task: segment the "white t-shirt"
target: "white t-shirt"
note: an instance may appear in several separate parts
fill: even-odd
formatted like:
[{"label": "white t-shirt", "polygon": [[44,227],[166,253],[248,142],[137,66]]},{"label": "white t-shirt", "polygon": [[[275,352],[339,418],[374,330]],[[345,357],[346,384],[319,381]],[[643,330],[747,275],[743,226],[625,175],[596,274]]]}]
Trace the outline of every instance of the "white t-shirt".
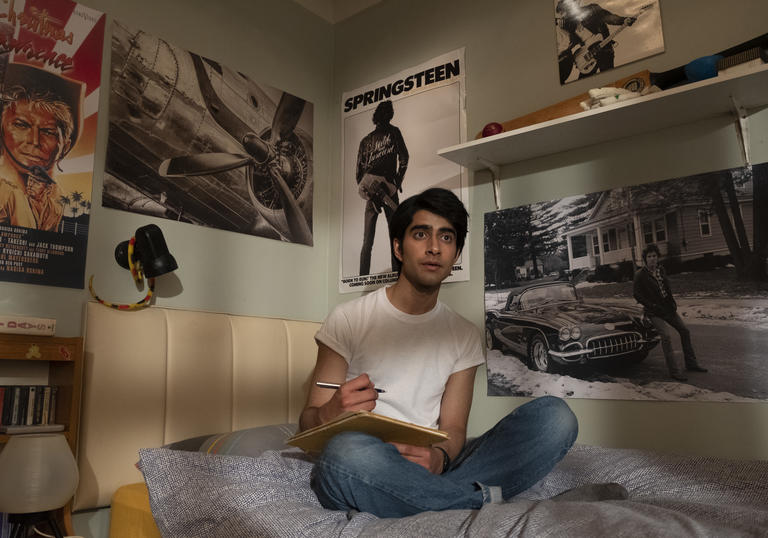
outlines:
[{"label": "white t-shirt", "polygon": [[382,287],[374,292],[336,307],[327,318],[315,336],[317,340],[341,355],[349,365],[346,380],[367,372],[376,387],[387,391],[379,394],[374,412],[428,427],[437,427],[442,396],[450,374],[484,363],[482,339],[478,328],[439,301],[431,311],[420,315],[407,314],[395,308],[387,298],[386,289]]}]

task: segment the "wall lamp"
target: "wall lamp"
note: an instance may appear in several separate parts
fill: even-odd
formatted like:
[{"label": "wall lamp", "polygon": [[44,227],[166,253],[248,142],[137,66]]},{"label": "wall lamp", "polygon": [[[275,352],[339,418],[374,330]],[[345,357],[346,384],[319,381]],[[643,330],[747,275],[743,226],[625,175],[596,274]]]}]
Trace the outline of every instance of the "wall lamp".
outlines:
[{"label": "wall lamp", "polygon": [[178,264],[169,251],[161,229],[156,225],[150,224],[137,229],[134,236],[130,240],[122,241],[116,246],[114,255],[117,262],[120,266],[129,269],[136,284],[141,286],[146,275],[148,282],[148,292],[146,296],[136,303],[126,304],[111,303],[100,298],[93,290],[93,274],[89,280],[89,291],[94,299],[105,306],[121,310],[133,310],[149,306],[154,292],[155,277],[171,272],[178,268]]}]

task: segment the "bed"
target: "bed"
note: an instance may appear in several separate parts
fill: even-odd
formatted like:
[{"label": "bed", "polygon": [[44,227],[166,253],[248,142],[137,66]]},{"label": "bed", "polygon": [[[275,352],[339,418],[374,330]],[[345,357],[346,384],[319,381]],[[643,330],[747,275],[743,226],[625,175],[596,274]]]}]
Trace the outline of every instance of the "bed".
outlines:
[{"label": "bed", "polygon": [[[112,506],[111,536],[222,537],[251,536],[526,536],[768,536],[768,462],[685,457],[644,451],[576,445],[550,475],[529,490],[503,504],[486,506],[479,510],[454,510],[395,519],[380,519],[368,513],[349,513],[322,509],[308,485],[312,461],[298,449],[284,446],[284,439],[292,433],[306,393],[316,352],[313,336],[318,323],[154,308],[139,312],[118,312],[94,303],[87,306],[85,343],[86,363],[79,459],[82,480],[74,501],[74,510]],[[550,500],[565,489],[596,482],[618,482],[628,488],[630,499],[596,502]]]}]

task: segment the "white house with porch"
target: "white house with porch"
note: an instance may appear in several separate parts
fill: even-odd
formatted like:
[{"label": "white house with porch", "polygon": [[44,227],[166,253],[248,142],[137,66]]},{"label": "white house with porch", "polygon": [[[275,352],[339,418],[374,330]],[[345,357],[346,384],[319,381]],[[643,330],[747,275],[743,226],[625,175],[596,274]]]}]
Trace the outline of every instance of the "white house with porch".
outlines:
[{"label": "white house with porch", "polygon": [[[613,265],[626,261],[633,261],[637,267],[642,265],[642,250],[647,244],[654,243],[660,248],[662,258],[676,256],[682,261],[710,255],[727,255],[729,251],[717,217],[711,208],[711,200],[699,189],[693,189],[683,184],[672,184],[686,180],[680,179],[639,186],[619,188],[603,192],[588,218],[581,224],[565,232],[570,271],[581,269],[593,270],[601,265]],[[738,189],[737,198],[749,241],[753,242],[752,185],[749,181]]]}]

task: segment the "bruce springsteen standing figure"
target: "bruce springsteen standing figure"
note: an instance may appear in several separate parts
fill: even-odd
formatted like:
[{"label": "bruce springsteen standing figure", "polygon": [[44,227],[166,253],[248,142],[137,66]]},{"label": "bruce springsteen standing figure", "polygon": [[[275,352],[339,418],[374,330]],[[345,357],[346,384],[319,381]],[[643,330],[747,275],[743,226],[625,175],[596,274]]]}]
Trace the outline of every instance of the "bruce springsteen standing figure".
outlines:
[{"label": "bruce springsteen standing figure", "polygon": [[644,267],[637,271],[634,278],[633,289],[634,298],[643,305],[645,313],[659,334],[663,351],[670,376],[679,381],[687,381],[686,377],[682,374],[676,363],[672,343],[672,328],[679,333],[683,350],[685,370],[696,372],[707,372],[708,370],[699,365],[692,346],[690,332],[677,312],[677,305],[672,295],[670,284],[663,267],[659,264],[660,250],[655,244],[648,244],[642,252]]},{"label": "bruce springsteen standing figure", "polygon": [[[360,258],[360,275],[370,274],[370,265],[378,215],[383,208],[388,223],[399,202],[398,192],[402,192],[402,183],[408,164],[409,155],[400,129],[390,123],[394,115],[392,100],[380,102],[372,116],[376,128],[363,138],[359,144],[356,179],[361,197],[365,198],[364,232]],[[398,261],[392,257],[393,269]]]}]

